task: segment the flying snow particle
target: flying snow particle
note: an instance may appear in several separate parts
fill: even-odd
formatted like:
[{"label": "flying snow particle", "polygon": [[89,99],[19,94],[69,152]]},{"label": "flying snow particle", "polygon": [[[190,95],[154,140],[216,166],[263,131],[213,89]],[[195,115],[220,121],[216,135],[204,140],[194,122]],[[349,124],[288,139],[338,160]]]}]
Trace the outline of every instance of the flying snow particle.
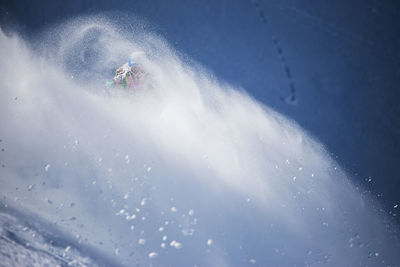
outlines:
[{"label": "flying snow particle", "polygon": [[182,244],[181,243],[176,241],[177,240],[173,240],[172,242],[171,240],[170,246],[173,247],[177,249],[181,249],[182,248]]},{"label": "flying snow particle", "polygon": [[124,214],[125,210],[123,209],[122,209],[117,213],[116,214],[116,215],[120,215]]},{"label": "flying snow particle", "polygon": [[138,244],[143,245],[146,243],[146,240],[142,238],[141,238],[138,240]]},{"label": "flying snow particle", "polygon": [[52,166],[49,164],[47,164],[47,166],[46,164],[44,168],[46,172],[48,172],[50,167]]},{"label": "flying snow particle", "polygon": [[126,217],[126,220],[134,220],[136,217],[136,215],[134,214],[130,215],[131,216],[127,215]]},{"label": "flying snow particle", "polygon": [[158,254],[157,252],[152,252],[148,254],[148,257],[151,258],[155,258],[159,255]]},{"label": "flying snow particle", "polygon": [[207,245],[210,246],[213,244],[213,240],[212,239],[208,239],[207,241]]},{"label": "flying snow particle", "polygon": [[184,229],[180,232],[182,232],[184,236],[192,236],[194,234],[195,230],[191,228],[187,229]]}]

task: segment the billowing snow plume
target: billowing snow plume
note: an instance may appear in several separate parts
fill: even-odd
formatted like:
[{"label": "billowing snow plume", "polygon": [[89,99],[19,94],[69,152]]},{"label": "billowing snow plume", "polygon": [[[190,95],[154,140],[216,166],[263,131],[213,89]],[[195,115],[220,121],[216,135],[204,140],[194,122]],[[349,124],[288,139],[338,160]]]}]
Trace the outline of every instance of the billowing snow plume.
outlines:
[{"label": "billowing snow plume", "polygon": [[[400,262],[400,248],[394,228],[384,216],[378,213],[379,207],[350,184],[346,175],[330,158],[323,148],[294,123],[252,99],[243,92],[217,81],[207,72],[189,60],[184,61],[158,37],[140,30],[122,29],[104,18],[83,18],[52,29],[31,47],[15,35],[9,37],[0,32],[0,165],[0,191],[3,205],[36,215],[65,233],[78,244],[89,247],[119,264],[127,266],[195,266],[283,266],[330,265],[335,266],[388,265]],[[106,88],[105,83],[113,77],[115,68],[127,61],[129,53],[143,50],[147,56],[144,66],[149,73],[148,86],[129,93],[122,88]]]}]

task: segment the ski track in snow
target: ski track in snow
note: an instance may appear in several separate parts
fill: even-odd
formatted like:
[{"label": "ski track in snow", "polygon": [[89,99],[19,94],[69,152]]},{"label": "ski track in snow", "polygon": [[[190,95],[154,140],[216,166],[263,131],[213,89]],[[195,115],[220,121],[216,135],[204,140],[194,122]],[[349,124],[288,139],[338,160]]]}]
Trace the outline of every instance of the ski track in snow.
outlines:
[{"label": "ski track in snow", "polygon": [[[308,136],[296,124],[227,84],[217,82],[209,72],[186,58],[184,62],[170,46],[159,37],[141,30],[141,24],[130,33],[105,17],[82,17],[57,26],[40,36],[34,44],[22,40],[15,34],[10,36],[0,33],[0,141],[0,187],[2,211],[0,215],[0,261],[10,260],[11,255],[26,259],[21,265],[43,261],[65,263],[75,260],[72,264],[96,265],[96,255],[103,255],[116,265],[127,266],[247,266],[320,266],[394,265],[400,261],[397,228],[380,212],[379,205],[352,185],[344,173],[317,142]],[[150,74],[149,85],[142,90],[127,92],[121,89],[106,89],[104,85],[130,53],[138,50],[146,51],[148,59],[144,66]],[[55,227],[47,232],[58,231],[66,237],[62,246],[54,246],[45,239],[32,237],[36,230],[22,222],[31,214]],[[35,244],[35,250],[28,247],[22,240]],[[46,236],[46,226],[41,231],[38,236]],[[19,216],[10,215],[12,210],[19,210]]]},{"label": "ski track in snow", "polygon": [[[270,36],[274,47],[285,72],[286,77],[289,84],[289,95],[286,97],[281,97],[281,100],[286,102],[287,103],[292,104],[296,104],[297,100],[297,97],[296,88],[293,80],[292,73],[286,58],[284,55],[283,50],[278,38],[274,36]],[[261,6],[258,0],[251,0],[252,4],[261,20],[265,25],[268,25],[269,23],[265,13],[261,7]]]}]

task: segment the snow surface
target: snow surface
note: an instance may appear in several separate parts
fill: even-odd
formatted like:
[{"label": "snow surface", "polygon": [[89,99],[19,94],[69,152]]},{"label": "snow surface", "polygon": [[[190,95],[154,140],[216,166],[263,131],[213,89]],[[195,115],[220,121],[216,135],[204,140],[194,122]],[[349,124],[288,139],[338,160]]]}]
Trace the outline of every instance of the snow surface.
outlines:
[{"label": "snow surface", "polygon": [[[0,32],[0,138],[2,147],[0,177],[3,212],[19,210],[21,214],[33,214],[67,236],[69,250],[80,246],[85,255],[76,254],[88,265],[95,265],[99,254],[104,255],[116,265],[163,266],[289,266],[326,265],[330,266],[393,265],[400,261],[397,229],[380,210],[380,206],[351,184],[346,174],[329,156],[320,144],[307,135],[298,125],[271,109],[259,103],[239,89],[217,81],[213,75],[188,58],[184,58],[160,37],[145,31],[139,25],[129,30],[104,17],[81,17],[51,28],[32,45],[15,35],[8,36]],[[145,66],[151,74],[151,86],[145,90],[132,93],[117,89],[108,91],[103,84],[131,51],[146,51],[149,59]],[[1,230],[2,244],[11,244],[16,252],[30,248],[17,246],[14,239],[7,238],[7,226],[3,223]],[[38,261],[52,246],[45,244],[34,258]],[[2,248],[1,259],[9,258],[10,251]]]}]

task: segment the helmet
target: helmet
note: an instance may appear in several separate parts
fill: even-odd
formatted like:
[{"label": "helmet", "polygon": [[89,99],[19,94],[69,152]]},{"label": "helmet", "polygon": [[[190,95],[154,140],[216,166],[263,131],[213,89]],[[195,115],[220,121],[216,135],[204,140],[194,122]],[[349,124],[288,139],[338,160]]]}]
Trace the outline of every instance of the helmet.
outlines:
[{"label": "helmet", "polygon": [[136,51],[132,53],[131,54],[129,58],[128,63],[129,66],[138,65],[143,65],[146,59],[146,54],[144,52],[140,51]]}]

